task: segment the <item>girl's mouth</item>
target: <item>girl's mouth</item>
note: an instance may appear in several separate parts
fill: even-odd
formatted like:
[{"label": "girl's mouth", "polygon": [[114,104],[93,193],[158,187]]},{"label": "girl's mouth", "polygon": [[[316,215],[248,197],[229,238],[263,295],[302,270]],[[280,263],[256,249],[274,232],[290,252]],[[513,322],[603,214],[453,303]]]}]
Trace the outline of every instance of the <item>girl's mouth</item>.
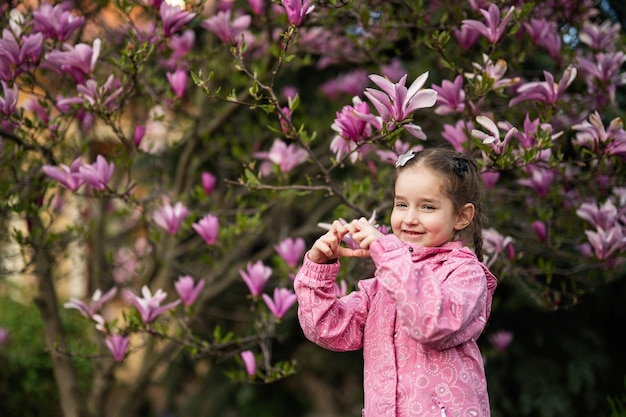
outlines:
[{"label": "girl's mouth", "polygon": [[403,230],[403,233],[409,236],[419,236],[424,234],[423,232],[411,231],[407,230]]}]

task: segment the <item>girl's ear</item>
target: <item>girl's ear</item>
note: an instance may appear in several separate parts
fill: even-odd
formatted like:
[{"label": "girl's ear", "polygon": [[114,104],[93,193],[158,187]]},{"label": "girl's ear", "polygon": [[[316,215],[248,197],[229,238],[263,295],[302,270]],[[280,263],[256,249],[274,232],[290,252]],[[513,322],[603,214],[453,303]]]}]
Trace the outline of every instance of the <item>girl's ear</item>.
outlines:
[{"label": "girl's ear", "polygon": [[472,221],[475,214],[475,208],[474,204],[470,203],[466,203],[460,210],[455,225],[455,230],[460,231],[467,227]]}]

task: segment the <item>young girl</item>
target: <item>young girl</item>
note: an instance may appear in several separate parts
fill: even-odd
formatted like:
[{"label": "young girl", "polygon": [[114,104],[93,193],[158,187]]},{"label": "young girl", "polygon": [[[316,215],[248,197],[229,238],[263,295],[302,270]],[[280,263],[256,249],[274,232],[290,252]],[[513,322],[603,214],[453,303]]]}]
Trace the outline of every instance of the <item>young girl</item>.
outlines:
[{"label": "young girl", "polygon": [[[490,412],[483,361],[476,341],[486,325],[497,280],[479,260],[482,256],[482,209],[480,199],[480,178],[475,164],[469,156],[445,149],[435,148],[416,153],[410,152],[398,158],[393,211],[391,215],[392,234],[384,235],[363,218],[344,224],[336,220],[328,232],[317,240],[308,252],[293,284],[299,303],[298,314],[301,326],[307,338],[322,347],[333,351],[364,350],[364,417],[406,417],[410,416],[487,417]],[[341,298],[336,298],[335,279],[340,267],[338,258],[344,256],[372,257],[376,268],[375,278],[360,280],[357,290]],[[341,242],[348,232],[361,248],[352,249],[341,246]],[[474,252],[464,245],[471,240]]]}]

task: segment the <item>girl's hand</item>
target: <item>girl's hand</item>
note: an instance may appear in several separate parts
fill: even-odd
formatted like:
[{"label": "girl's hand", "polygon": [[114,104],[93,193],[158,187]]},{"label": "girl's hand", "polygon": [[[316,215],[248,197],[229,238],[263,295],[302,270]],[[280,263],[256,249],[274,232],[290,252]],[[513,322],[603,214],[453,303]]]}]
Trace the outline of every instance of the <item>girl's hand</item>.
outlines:
[{"label": "girl's hand", "polygon": [[344,256],[349,257],[365,257],[369,255],[368,251],[364,251],[361,249],[352,249],[341,246],[341,242],[345,235],[349,233],[349,227],[336,219],[332,224],[328,232],[320,237],[312,246],[308,254],[309,259],[313,262],[320,264],[331,263],[340,257]]},{"label": "girl's hand", "polygon": [[370,224],[366,218],[362,217],[362,218],[353,220],[349,225],[349,231],[353,240],[359,245],[359,247],[369,255],[369,249],[371,244],[376,240],[383,235],[377,228]]}]

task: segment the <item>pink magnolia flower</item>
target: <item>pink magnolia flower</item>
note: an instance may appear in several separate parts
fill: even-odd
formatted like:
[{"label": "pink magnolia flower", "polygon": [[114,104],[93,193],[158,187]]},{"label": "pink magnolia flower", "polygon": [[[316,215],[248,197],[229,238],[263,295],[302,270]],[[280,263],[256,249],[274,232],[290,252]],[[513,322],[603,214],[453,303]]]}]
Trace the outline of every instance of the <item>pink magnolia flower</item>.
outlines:
[{"label": "pink magnolia flower", "polygon": [[175,235],[177,232],[182,222],[188,215],[188,210],[180,201],[173,206],[169,204],[165,204],[159,209],[154,212],[153,217],[154,222],[167,231],[171,235]]},{"label": "pink magnolia flower", "polygon": [[[13,84],[10,88],[4,80],[2,81],[0,81],[3,89],[3,96],[0,96],[0,112],[6,116],[12,116],[16,111],[16,107],[18,102],[19,90],[17,84]],[[2,55],[0,52],[0,58]]]},{"label": "pink magnolia flower", "polygon": [[492,90],[499,90],[513,85],[519,82],[519,78],[503,78],[508,69],[508,65],[506,61],[502,59],[499,59],[494,63],[488,55],[483,54],[483,63],[472,63],[472,65],[479,73],[465,73],[466,78],[474,80],[478,83],[482,83],[484,78],[492,81]]},{"label": "pink magnolia flower", "polygon": [[605,20],[599,25],[587,20],[583,24],[582,30],[578,36],[580,41],[588,46],[595,51],[610,51],[614,50],[622,26],[618,23],[613,23],[609,20]]},{"label": "pink magnolia flower", "polygon": [[463,77],[459,74],[453,82],[443,79],[441,87],[433,84],[432,87],[437,93],[437,102],[438,106],[434,109],[436,114],[443,115],[459,112],[463,112],[465,108],[465,92],[463,89]]},{"label": "pink magnolia flower", "polygon": [[598,53],[591,57],[587,58],[582,56],[578,57],[577,64],[580,71],[586,73],[586,82],[588,86],[588,90],[591,95],[598,96],[602,103],[607,102],[605,95],[610,103],[615,104],[616,87],[626,84],[626,72],[621,71],[623,63],[626,62],[626,55],[623,51],[612,52]]},{"label": "pink magnolia flower", "polygon": [[[56,100],[56,108],[60,111],[64,113],[70,113],[72,110],[72,106],[77,105],[82,107],[85,103],[85,99],[80,96],[76,96],[64,97],[59,94]],[[82,112],[82,109],[77,110]]]},{"label": "pink magnolia flower", "polygon": [[546,240],[547,236],[547,230],[546,225],[543,221],[535,220],[537,221],[533,221],[532,226],[533,229],[537,235],[540,241],[543,242]]},{"label": "pink magnolia flower", "polygon": [[362,100],[356,95],[353,99],[353,105],[347,105],[342,108],[341,112],[336,112],[336,118],[331,126],[332,130],[336,131],[339,137],[347,141],[356,142],[361,142],[369,139],[372,135],[372,126],[368,122],[357,116],[357,114],[366,115],[370,114],[369,106],[366,102],[360,101]]},{"label": "pink magnolia flower", "polygon": [[145,135],[146,131],[146,127],[141,125],[137,125],[135,128],[133,138],[133,142],[136,147],[139,147],[143,138]]},{"label": "pink magnolia flower", "polygon": [[43,40],[43,35],[38,33],[34,34],[21,36],[19,40],[16,37],[10,30],[4,28],[0,42],[0,79],[7,81],[13,80],[19,74],[32,68],[39,61],[41,53]]},{"label": "pink magnolia flower", "polygon": [[192,228],[204,239],[207,244],[212,245],[216,243],[218,237],[219,223],[218,217],[208,214],[197,222],[192,224]]},{"label": "pink magnolia flower", "polygon": [[168,58],[160,60],[161,65],[168,71],[173,71],[179,68],[186,68],[188,64],[182,59],[193,49],[195,41],[195,32],[191,29],[187,29],[181,34],[175,34],[170,37],[168,41],[168,45],[172,52]]},{"label": "pink magnolia flower", "polygon": [[220,11],[215,15],[203,21],[201,26],[207,30],[214,33],[222,42],[232,44],[239,44],[241,41],[241,36],[249,26],[251,22],[251,16],[245,14],[236,18],[231,22],[231,13],[229,9],[228,11]]},{"label": "pink magnolia flower", "polygon": [[300,262],[303,254],[305,250],[305,242],[303,238],[291,239],[293,238],[287,238],[274,247],[281,258],[286,262],[289,267],[293,267],[297,266]]},{"label": "pink magnolia flower", "polygon": [[91,74],[95,68],[100,53],[101,39],[95,39],[92,46],[82,43],[74,45],[68,43],[64,44],[64,50],[54,50],[48,53],[42,66],[53,70],[61,74],[67,73],[73,77],[78,84],[82,84],[85,80],[85,76]]},{"label": "pink magnolia flower", "polygon": [[19,74],[32,68],[38,62],[41,55],[41,50],[43,42],[43,36],[40,32],[28,35],[16,35],[8,29],[2,30],[2,38],[0,38],[0,63],[0,74],[3,80],[8,81],[12,80]]},{"label": "pink magnolia flower", "polygon": [[281,130],[285,135],[289,135],[290,133],[292,120],[291,109],[288,107],[282,107],[281,109],[282,113],[278,113],[278,117],[281,129]]},{"label": "pink magnolia flower", "polygon": [[597,111],[589,116],[588,121],[573,125],[572,129],[578,132],[573,143],[583,147],[587,148],[596,153],[604,153],[611,155],[626,156],[626,132],[624,128],[622,120],[618,118],[613,119],[609,124],[608,128],[604,126],[603,120]]},{"label": "pink magnolia flower", "polygon": [[265,8],[265,0],[248,0],[248,3],[253,13],[257,15],[262,15]]},{"label": "pink magnolia flower", "polygon": [[496,350],[501,352],[505,350],[510,344],[513,340],[513,333],[509,331],[502,330],[497,332],[493,333],[488,336],[488,340],[489,340]]},{"label": "pink magnolia flower", "polygon": [[576,212],[579,217],[588,222],[593,226],[597,228],[601,228],[605,230],[611,229],[619,220],[620,213],[618,209],[615,205],[612,199],[607,199],[604,203],[600,205],[596,202],[583,202]]},{"label": "pink magnolia flower", "polygon": [[483,181],[483,183],[487,189],[491,189],[496,185],[498,180],[500,176],[500,172],[496,171],[486,171],[486,170],[481,172],[481,178]]},{"label": "pink magnolia flower", "polygon": [[[17,8],[12,8],[8,14],[8,27],[12,32],[18,36],[21,36],[24,32],[26,28],[27,23],[24,16],[21,11]],[[4,5],[3,10],[6,12],[8,5]]]},{"label": "pink magnolia flower", "polygon": [[255,375],[256,373],[256,366],[257,368],[255,356],[252,351],[248,350],[240,352],[240,355],[244,363],[247,375],[251,377]]},{"label": "pink magnolia flower", "polygon": [[102,155],[98,155],[95,162],[92,164],[86,165],[82,165],[78,168],[78,172],[75,177],[91,187],[97,190],[101,191],[105,190],[113,174],[115,165],[112,161],[109,165]]},{"label": "pink magnolia flower", "polygon": [[248,262],[245,270],[240,270],[239,272],[253,297],[258,297],[261,293],[267,282],[271,276],[273,271],[271,267],[265,266],[261,260],[254,263]]},{"label": "pink magnolia flower", "polygon": [[212,173],[208,172],[203,172],[201,175],[201,180],[203,189],[206,195],[210,195],[213,191],[215,188],[217,182],[217,178]]},{"label": "pink magnolia flower", "polygon": [[354,163],[362,157],[377,149],[374,145],[352,142],[354,141],[348,141],[339,135],[336,135],[331,141],[330,146],[330,150],[335,153],[337,160],[341,160],[345,155],[350,155],[350,161]]},{"label": "pink magnolia flower", "polygon": [[194,279],[190,276],[186,275],[184,276],[180,276],[178,280],[174,283],[175,289],[178,294],[180,299],[185,307],[189,307],[197,299],[205,285],[205,280],[199,280],[197,284],[194,283]]},{"label": "pink magnolia flower", "polygon": [[159,7],[163,28],[163,34],[166,38],[177,32],[185,25],[195,18],[196,14],[186,11],[182,7],[170,5],[165,1]]},{"label": "pink magnolia flower", "polygon": [[569,65],[565,70],[559,84],[555,83],[553,75],[547,71],[543,71],[546,81],[540,82],[529,82],[522,85],[517,89],[518,95],[509,102],[509,106],[513,106],[523,101],[530,100],[539,101],[551,105],[555,105],[563,95],[568,86],[573,82],[577,74],[577,69]]},{"label": "pink magnolia flower", "polygon": [[[383,122],[385,129],[394,130],[396,126],[408,121],[413,113],[420,108],[431,107],[435,104],[438,95],[434,90],[422,88],[428,76],[427,71],[416,79],[407,90],[405,86],[407,77],[406,73],[396,84],[374,73],[368,77],[382,90],[367,88],[364,93],[378,111],[380,118],[367,114],[358,113],[363,119],[369,122],[379,130],[383,130]],[[410,122],[403,125],[406,130],[417,138],[422,139],[427,138],[420,126]]]},{"label": "pink magnolia flower", "polygon": [[56,192],[50,202],[50,206],[53,211],[57,213],[61,213],[63,212],[63,208],[65,204],[65,201],[62,194],[60,192]]},{"label": "pink magnolia flower", "polygon": [[105,338],[105,343],[107,347],[111,353],[113,357],[117,362],[121,362],[125,358],[127,349],[129,345],[130,339],[128,336],[116,335],[107,335]]},{"label": "pink magnolia flower", "polygon": [[284,173],[288,172],[308,159],[308,154],[305,149],[302,148],[293,143],[288,145],[280,139],[275,139],[269,152],[257,152],[253,155],[258,158],[267,160],[267,162],[263,163],[260,170],[262,174],[267,175],[271,173],[272,165],[278,165],[280,168],[280,172]]},{"label": "pink magnolia flower", "polygon": [[267,306],[272,313],[277,319],[281,319],[288,310],[294,305],[296,301],[296,297],[295,293],[291,290],[286,288],[274,288],[273,299],[266,294],[261,294]]},{"label": "pink magnolia flower", "polygon": [[[9,59],[5,59],[5,53],[0,53],[0,69],[0,79],[3,83],[6,81],[11,81],[15,79],[19,73],[19,68],[12,64],[12,63]],[[2,39],[0,39],[0,52],[2,49]]]},{"label": "pink magnolia flower", "polygon": [[[527,112],[523,125],[523,131],[518,133],[516,136],[524,149],[532,149],[537,144],[537,140],[541,132],[552,133],[553,127],[548,123],[541,123],[539,118],[532,120]],[[551,135],[552,140],[556,138],[562,134],[562,132],[557,132]]]},{"label": "pink magnolia flower", "polygon": [[505,14],[501,21],[501,12],[497,5],[492,3],[487,10],[483,9],[479,10],[485,19],[485,23],[471,19],[462,20],[462,27],[472,29],[482,34],[489,42],[493,44],[497,43],[505,31],[507,25],[513,16],[515,8],[511,7]]},{"label": "pink magnolia flower", "polygon": [[555,176],[554,171],[551,169],[544,168],[534,165],[528,165],[525,170],[531,177],[517,180],[519,184],[533,189],[539,196],[543,198],[547,197],[549,191]]},{"label": "pink magnolia flower", "polygon": [[[78,84],[77,89],[80,98],[88,102],[92,106],[100,105],[107,110],[111,109],[115,103],[115,100],[122,94],[124,87],[120,85],[120,80],[115,78],[111,73],[103,85],[98,85],[97,81],[93,79],[89,79],[83,84]],[[72,98],[68,98],[64,100],[72,100]]]},{"label": "pink magnolia flower", "polygon": [[57,181],[72,191],[76,191],[84,182],[78,175],[79,169],[82,165],[80,158],[76,158],[69,167],[63,164],[62,164],[57,167],[49,165],[44,165],[42,169],[46,175]]},{"label": "pink magnolia flower", "polygon": [[128,296],[139,312],[143,322],[146,324],[153,322],[160,314],[173,308],[179,304],[182,300],[177,300],[168,304],[161,306],[161,304],[167,296],[167,293],[160,289],[158,289],[152,296],[150,289],[144,285],[141,290],[142,298],[133,294]]},{"label": "pink magnolia flower", "polygon": [[[516,136],[518,132],[516,128],[512,128],[504,123],[497,124],[489,118],[485,116],[477,116],[476,120],[481,126],[487,130],[487,133],[477,129],[472,130],[472,136],[482,141],[483,144],[489,145],[492,150],[498,155],[503,154],[511,139]],[[500,127],[507,129],[503,139],[500,138]]]},{"label": "pink magnolia flower", "polygon": [[87,318],[91,318],[100,311],[104,304],[113,298],[117,292],[117,287],[113,287],[104,294],[98,288],[93,294],[90,301],[87,303],[75,298],[70,298],[69,301],[64,304],[64,308],[74,308],[78,310],[80,314]]},{"label": "pink magnolia flower", "polygon": [[313,11],[315,7],[312,3],[312,0],[281,0],[281,3],[284,8],[286,12],[289,23],[299,27],[306,15],[307,15]]},{"label": "pink magnolia flower", "polygon": [[493,256],[491,257],[485,256],[485,264],[489,267],[494,263],[500,254],[508,252],[510,246],[513,246],[514,240],[509,236],[502,236],[496,229],[492,228],[482,230],[482,234],[484,242],[483,248],[485,253]]},{"label": "pink magnolia flower", "polygon": [[170,85],[176,96],[176,97],[181,98],[184,96],[187,86],[188,82],[188,72],[184,69],[180,68],[172,72],[167,72],[166,75]]},{"label": "pink magnolia flower", "polygon": [[525,22],[523,25],[526,31],[534,44],[544,47],[553,59],[559,59],[559,53],[562,45],[561,36],[556,22],[548,21],[544,18],[532,18],[529,22]]},{"label": "pink magnolia flower", "polygon": [[585,233],[593,249],[595,254],[598,259],[607,259],[617,252],[626,248],[626,236],[624,236],[624,229],[620,224],[616,224],[606,230],[601,227],[597,227],[596,231],[592,231],[586,230]]},{"label": "pink magnolia flower", "polygon": [[473,124],[470,122],[466,122],[462,120],[458,120],[454,126],[449,124],[444,124],[443,128],[443,132],[441,134],[442,138],[449,142],[457,152],[465,152],[464,144],[467,143],[469,132],[473,132]]},{"label": "pink magnolia flower", "polygon": [[48,3],[41,2],[39,9],[33,11],[33,32],[37,32],[41,33],[48,38],[54,39],[62,42],[68,40],[74,31],[81,27],[86,19],[82,16],[76,16],[72,14],[68,3],[60,3],[53,6]]},{"label": "pink magnolia flower", "polygon": [[164,1],[165,0],[141,0],[141,2],[147,5],[158,9],[160,6]]},{"label": "pink magnolia flower", "polygon": [[93,321],[95,324],[95,328],[99,331],[105,334],[109,334],[109,329],[107,329],[107,325],[106,321],[103,316],[99,314],[96,314],[92,316]]},{"label": "pink magnolia flower", "polygon": [[466,50],[473,46],[479,38],[481,34],[480,32],[468,26],[462,25],[460,29],[455,28],[453,31],[454,36],[457,41],[462,49]]}]

